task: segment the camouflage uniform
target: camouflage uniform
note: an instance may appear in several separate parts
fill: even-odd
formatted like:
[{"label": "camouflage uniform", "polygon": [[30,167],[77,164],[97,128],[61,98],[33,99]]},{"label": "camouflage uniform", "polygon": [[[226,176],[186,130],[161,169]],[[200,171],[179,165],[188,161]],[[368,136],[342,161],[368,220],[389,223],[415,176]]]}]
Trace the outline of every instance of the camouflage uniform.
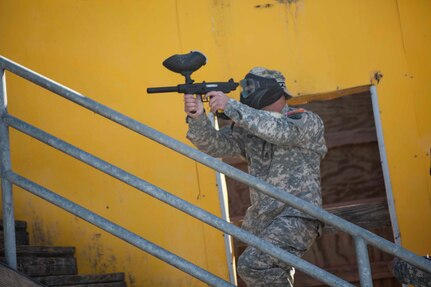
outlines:
[{"label": "camouflage uniform", "polygon": [[[213,128],[208,118],[203,114],[195,119],[189,119],[189,130],[187,136],[199,149],[215,157],[231,157],[240,156],[246,159],[249,167],[249,174],[259,178],[316,206],[321,206],[320,171],[320,161],[327,151],[323,135],[323,121],[315,114],[308,111],[299,111],[285,106],[281,113],[277,113],[254,109],[230,98],[225,107],[224,112],[235,124],[231,127],[225,127],[218,131]],[[243,228],[267,240],[288,251],[300,256],[309,248],[320,231],[321,223],[306,214],[251,188],[250,193],[251,205],[248,209],[243,222]],[[249,246],[238,260],[238,272],[244,281],[250,286],[292,286],[293,280],[294,268],[287,265]]]},{"label": "camouflage uniform", "polygon": [[[425,272],[410,264],[405,261],[398,258],[396,258],[392,261],[391,268],[394,276],[398,279],[400,283],[405,284],[409,284],[413,285],[417,287],[431,287],[431,274]],[[426,256],[427,259],[431,261],[430,257]]]}]

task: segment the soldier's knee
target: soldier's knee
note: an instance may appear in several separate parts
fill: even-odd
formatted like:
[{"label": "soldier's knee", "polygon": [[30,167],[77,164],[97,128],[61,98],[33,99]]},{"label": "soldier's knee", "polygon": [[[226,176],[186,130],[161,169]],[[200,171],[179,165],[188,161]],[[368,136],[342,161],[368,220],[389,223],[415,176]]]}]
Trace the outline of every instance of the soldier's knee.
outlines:
[{"label": "soldier's knee", "polygon": [[[391,267],[393,275],[397,278],[400,283],[405,284],[410,284],[416,286],[426,287],[431,286],[431,274],[421,270],[405,261],[398,258],[394,258],[394,259],[391,263]],[[431,260],[428,256],[425,256],[426,259]]]},{"label": "soldier's knee", "polygon": [[244,253],[238,258],[237,267],[237,271],[241,278],[245,279],[246,278],[250,277],[251,272],[253,268],[250,263],[251,263],[250,260],[247,259]]},{"label": "soldier's knee", "polygon": [[244,281],[255,280],[255,277],[261,276],[260,272],[266,270],[268,266],[267,267],[268,262],[255,254],[259,252],[252,248],[248,248],[239,256],[237,266],[237,271],[240,276]]},{"label": "soldier's knee", "polygon": [[247,274],[251,273],[249,272],[250,270],[246,266],[238,264],[237,268],[237,272],[240,277],[244,280],[245,280],[250,276]]},{"label": "soldier's knee", "polygon": [[237,271],[239,276],[246,282],[248,286],[273,287],[277,287],[282,286],[284,287],[293,286],[293,282],[294,268],[282,268],[281,266],[272,264],[270,260],[255,260],[258,259],[263,259],[259,257],[257,258],[253,256],[253,252],[248,253],[244,253],[238,258]]}]

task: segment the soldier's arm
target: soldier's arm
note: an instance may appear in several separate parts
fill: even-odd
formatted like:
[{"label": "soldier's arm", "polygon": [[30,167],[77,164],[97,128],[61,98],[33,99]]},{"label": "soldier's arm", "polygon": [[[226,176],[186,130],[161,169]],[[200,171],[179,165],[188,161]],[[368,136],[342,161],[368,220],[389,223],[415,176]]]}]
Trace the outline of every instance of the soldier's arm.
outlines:
[{"label": "soldier's arm", "polygon": [[189,118],[188,121],[189,129],[187,134],[187,138],[200,150],[214,157],[224,157],[228,156],[233,157],[240,156],[244,156],[243,142],[240,135],[232,130],[230,127],[225,127],[218,131],[214,129],[209,119],[205,114],[201,114],[198,118]]},{"label": "soldier's arm", "polygon": [[237,124],[257,136],[271,143],[278,145],[301,145],[319,138],[323,136],[323,123],[319,117],[313,113],[305,112],[300,115],[296,118],[290,118],[277,113],[253,109],[237,101],[230,99],[226,105],[224,112],[226,114]]}]

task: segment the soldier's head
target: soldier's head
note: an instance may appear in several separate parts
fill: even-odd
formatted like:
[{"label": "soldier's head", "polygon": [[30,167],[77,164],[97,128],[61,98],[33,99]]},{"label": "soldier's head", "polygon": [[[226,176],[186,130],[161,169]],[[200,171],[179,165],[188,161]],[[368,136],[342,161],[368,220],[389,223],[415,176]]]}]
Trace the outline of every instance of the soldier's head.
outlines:
[{"label": "soldier's head", "polygon": [[256,109],[264,109],[269,106],[269,107],[275,103],[280,103],[284,100],[292,97],[287,89],[285,82],[285,78],[280,71],[271,70],[261,67],[254,67],[245,77],[240,83],[242,89],[240,98],[240,102]]}]

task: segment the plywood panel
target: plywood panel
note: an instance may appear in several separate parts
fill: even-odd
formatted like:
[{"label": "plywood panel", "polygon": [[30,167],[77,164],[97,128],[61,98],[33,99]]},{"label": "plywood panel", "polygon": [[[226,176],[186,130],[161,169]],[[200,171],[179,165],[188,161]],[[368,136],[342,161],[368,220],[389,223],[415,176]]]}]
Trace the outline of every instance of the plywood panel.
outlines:
[{"label": "plywood panel", "polygon": [[377,144],[372,143],[357,145],[347,145],[329,150],[328,154],[324,159],[321,164],[322,195],[324,204],[337,203],[374,197],[380,197],[385,196],[385,190],[378,148]]},{"label": "plywood panel", "polygon": [[299,105],[301,107],[312,111],[318,114],[324,122],[326,135],[336,132],[357,130],[375,128],[373,112],[370,94],[366,93],[354,94],[326,101],[315,101],[307,104]]}]

